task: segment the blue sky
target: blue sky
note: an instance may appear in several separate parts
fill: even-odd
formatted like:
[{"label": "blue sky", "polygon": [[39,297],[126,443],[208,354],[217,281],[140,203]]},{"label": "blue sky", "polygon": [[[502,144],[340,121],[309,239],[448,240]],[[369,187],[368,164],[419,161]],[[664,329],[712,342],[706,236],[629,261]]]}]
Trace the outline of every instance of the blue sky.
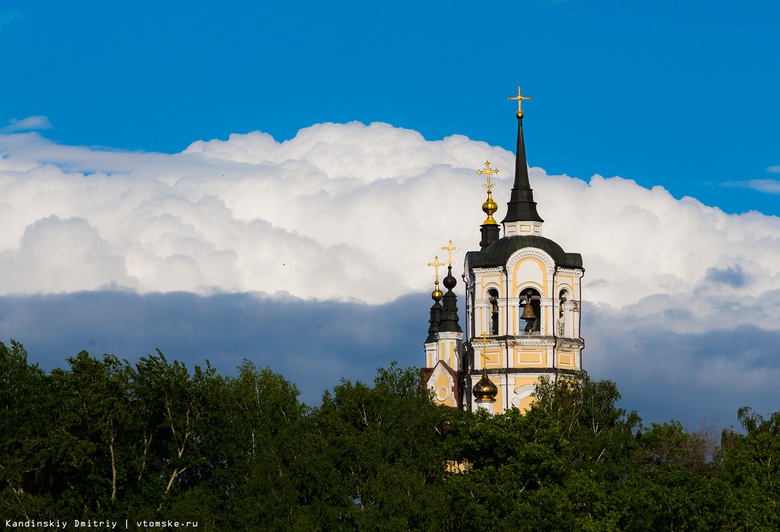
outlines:
[{"label": "blue sky", "polygon": [[776,26],[780,11],[777,2],[663,1],[641,3],[603,0],[492,2],[482,7],[473,2],[224,2],[51,2],[6,0],[0,12],[0,48],[3,52],[5,78],[0,87],[0,123],[35,115],[46,115],[54,127],[46,136],[65,143],[168,152],[180,151],[195,139],[225,138],[229,134],[260,129],[280,140],[291,139],[300,128],[319,122],[380,121],[418,131],[429,140],[457,133],[511,149],[513,140],[496,127],[515,85],[522,84],[535,99],[528,107],[541,118],[535,125],[530,164],[585,179],[594,174],[627,176],[645,186],[662,185],[676,197],[690,195],[730,212],[758,211],[780,215],[775,196],[725,184],[779,178],[767,169],[780,165],[780,100],[776,97],[780,83],[780,39]]},{"label": "blue sky", "polygon": [[[510,172],[515,139],[512,96],[518,84],[534,99],[526,105],[526,143],[546,235],[584,256],[586,271],[586,365],[597,378],[615,378],[629,406],[654,419],[732,419],[739,405],[774,410],[780,397],[761,383],[780,370],[772,355],[780,332],[771,322],[780,310],[768,302],[780,291],[778,216],[780,212],[780,34],[777,2],[635,2],[600,0],[493,2],[484,7],[472,2],[228,2],[52,2],[7,0],[0,5],[0,145],[5,237],[0,235],[0,260],[6,272],[0,283],[0,339],[17,338],[49,366],[80,349],[140,356],[158,347],[181,357],[191,356],[193,336],[200,342],[199,357],[224,360],[223,369],[262,350],[261,361],[297,380],[309,402],[341,376],[370,379],[372,370],[391,361],[420,365],[428,302],[424,296],[429,255],[456,233],[471,247],[482,193],[478,186],[472,202],[466,179],[488,157]],[[301,346],[283,342],[287,328],[250,319],[251,336],[235,327],[242,309],[261,316],[316,316],[322,348],[305,363],[288,363]],[[365,354],[357,355],[326,332],[360,316],[366,323],[351,333]],[[689,375],[702,365],[710,369],[687,393],[672,370]],[[419,301],[419,331],[411,330],[401,302]],[[646,349],[629,363],[621,351],[639,337]],[[723,380],[737,370],[755,378],[735,387]],[[407,206],[410,226],[387,228]],[[309,264],[330,275],[308,285]],[[133,321],[110,304],[111,298],[138,313]],[[742,307],[739,318],[723,321],[717,311]],[[370,350],[372,334],[388,338],[386,348]],[[389,126],[309,126],[356,122]],[[380,238],[390,250],[358,241]],[[265,259],[276,252],[287,257],[277,263]],[[739,333],[715,342],[731,326]],[[647,384],[660,379],[667,387],[660,391]],[[175,317],[166,329],[162,310]],[[370,203],[387,200],[386,212]],[[475,203],[474,220],[464,214]]]}]

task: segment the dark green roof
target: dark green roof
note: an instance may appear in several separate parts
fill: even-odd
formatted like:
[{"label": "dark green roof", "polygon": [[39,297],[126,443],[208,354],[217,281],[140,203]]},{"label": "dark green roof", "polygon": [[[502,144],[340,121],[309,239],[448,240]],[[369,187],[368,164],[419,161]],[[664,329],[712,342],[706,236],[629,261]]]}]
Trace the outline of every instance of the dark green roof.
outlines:
[{"label": "dark green roof", "polygon": [[578,253],[567,253],[555,242],[545,237],[529,235],[516,235],[502,238],[480,251],[472,251],[467,254],[468,259],[472,267],[492,267],[505,265],[508,260],[516,251],[526,248],[534,248],[542,250],[550,256],[558,266],[582,269],[582,256]]}]

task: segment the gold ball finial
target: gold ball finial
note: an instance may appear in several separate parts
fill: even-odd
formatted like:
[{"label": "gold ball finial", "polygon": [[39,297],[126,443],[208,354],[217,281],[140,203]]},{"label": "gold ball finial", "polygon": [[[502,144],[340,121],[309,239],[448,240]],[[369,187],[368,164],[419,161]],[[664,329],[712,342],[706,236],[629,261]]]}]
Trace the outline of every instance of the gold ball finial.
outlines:
[{"label": "gold ball finial", "polygon": [[492,189],[494,185],[491,181],[491,175],[500,173],[498,169],[490,168],[490,163],[488,160],[485,164],[485,169],[476,171],[478,175],[485,175],[487,182],[483,185],[487,190],[487,198],[482,207],[483,212],[487,213],[487,217],[482,225],[498,225],[492,215],[497,211],[498,207],[492,197]]},{"label": "gold ball finial", "polygon": [[482,207],[483,212],[485,212],[487,216],[486,220],[483,223],[483,225],[497,225],[497,221],[493,218],[493,214],[498,210],[498,206],[495,202],[492,197],[492,193],[489,189],[487,193],[487,198]]},{"label": "gold ball finial", "polygon": [[431,296],[434,301],[439,301],[443,298],[443,294],[439,287],[439,277],[438,268],[444,265],[444,263],[438,261],[439,257],[435,256],[434,262],[428,263],[428,267],[434,267],[435,271],[435,286]]},{"label": "gold ball finial", "polygon": [[443,293],[439,288],[439,282],[437,279],[435,282],[435,287],[431,294],[432,299],[435,301],[440,301],[443,297]]}]

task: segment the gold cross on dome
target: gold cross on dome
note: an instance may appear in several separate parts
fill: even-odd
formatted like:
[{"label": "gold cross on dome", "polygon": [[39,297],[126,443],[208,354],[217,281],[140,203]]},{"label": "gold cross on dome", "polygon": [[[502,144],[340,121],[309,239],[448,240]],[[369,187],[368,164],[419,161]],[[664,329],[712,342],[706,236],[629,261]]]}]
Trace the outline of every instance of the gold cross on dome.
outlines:
[{"label": "gold cross on dome", "polygon": [[487,340],[487,336],[484,330],[483,329],[481,337],[483,341],[483,349],[481,355],[485,364],[487,362],[486,347]]},{"label": "gold cross on dome", "polygon": [[533,99],[529,96],[522,96],[521,92],[521,88],[522,87],[518,86],[518,95],[515,97],[508,97],[508,100],[512,100],[517,101],[518,105],[518,114],[522,114],[522,101],[526,100],[530,100]]},{"label": "gold cross on dome", "polygon": [[442,250],[447,250],[449,255],[448,260],[448,265],[452,265],[452,251],[461,249],[458,247],[453,247],[451,238],[449,241],[449,245],[447,246],[442,246]]},{"label": "gold cross on dome", "polygon": [[490,161],[485,161],[485,170],[478,170],[477,173],[479,175],[485,175],[486,177],[487,183],[483,185],[487,190],[491,190],[494,185],[491,182],[491,175],[499,173],[499,169],[490,169]]},{"label": "gold cross on dome", "polygon": [[435,258],[434,262],[430,263],[429,261],[428,266],[430,267],[434,267],[435,271],[435,279],[436,283],[438,283],[439,273],[438,274],[438,269],[439,267],[444,265],[444,263],[440,263],[438,260],[439,256],[435,256]]}]

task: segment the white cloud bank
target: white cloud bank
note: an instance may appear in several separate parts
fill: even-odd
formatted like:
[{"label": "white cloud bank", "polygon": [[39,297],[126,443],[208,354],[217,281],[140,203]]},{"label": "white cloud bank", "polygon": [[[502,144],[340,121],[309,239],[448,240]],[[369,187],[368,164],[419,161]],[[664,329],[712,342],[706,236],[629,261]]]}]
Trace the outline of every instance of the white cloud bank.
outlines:
[{"label": "white cloud bank", "polygon": [[[106,288],[127,289],[140,293],[186,291],[202,294],[245,292],[285,292],[304,299],[360,300],[381,305],[407,293],[431,290],[431,270],[425,266],[450,238],[461,248],[456,257],[458,274],[464,251],[478,247],[484,190],[476,170],[487,160],[501,170],[494,192],[501,220],[511,186],[514,155],[504,150],[457,135],[430,142],[415,132],[380,123],[319,124],[300,131],[294,139],[280,143],[260,131],[191,145],[179,154],[110,151],[53,144],[35,133],[0,134],[0,295],[62,293]],[[751,351],[751,330],[780,331],[780,219],[755,212],[732,216],[691,198],[676,199],[660,186],[649,190],[627,179],[593,176],[589,182],[532,168],[530,177],[546,234],[569,251],[582,253],[586,270],[583,293],[599,323],[584,318],[590,368],[623,368],[649,375],[649,358],[661,374],[672,365],[707,376],[706,393],[719,394],[736,373],[760,370],[759,381],[780,379],[780,366],[774,358],[741,355],[733,350]],[[737,341],[728,350],[708,343],[706,349],[683,342],[664,344],[649,339],[706,337],[732,330]],[[679,351],[679,357],[650,352],[660,345]],[[533,123],[525,123],[529,149],[533,150]],[[636,350],[629,355],[615,351],[630,345]]]},{"label": "white cloud bank", "polygon": [[[425,265],[450,237],[464,250],[477,248],[484,192],[475,171],[486,159],[502,170],[495,189],[500,218],[511,187],[512,153],[458,136],[428,142],[417,133],[383,124],[319,124],[300,131],[294,139],[280,143],[260,132],[231,136],[229,140],[196,141],[181,154],[115,152],[53,144],[33,133],[0,136],[0,265],[5,273],[0,280],[0,294],[66,292],[114,286],[145,292],[186,290],[196,292],[285,291],[302,298],[360,299],[372,303],[386,302],[408,292],[428,289],[431,277]],[[568,250],[583,253],[586,268],[585,295],[591,301],[620,307],[657,293],[756,297],[780,286],[780,219],[756,213],[729,215],[690,198],[676,200],[662,188],[645,189],[626,179],[595,176],[588,182],[563,176],[551,176],[534,167],[530,177],[545,225],[544,232]]]}]

